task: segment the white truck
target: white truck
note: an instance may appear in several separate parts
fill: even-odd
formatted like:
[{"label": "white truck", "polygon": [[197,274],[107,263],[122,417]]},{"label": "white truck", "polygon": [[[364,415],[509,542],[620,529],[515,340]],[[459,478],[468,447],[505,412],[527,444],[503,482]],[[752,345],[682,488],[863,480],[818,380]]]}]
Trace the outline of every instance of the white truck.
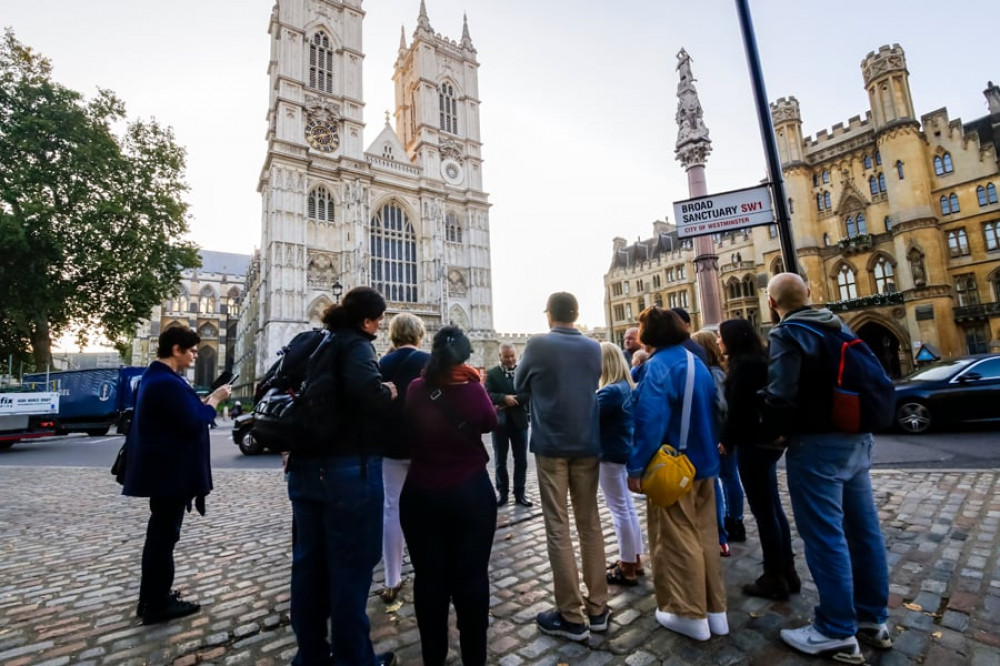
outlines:
[{"label": "white truck", "polygon": [[9,448],[19,440],[47,436],[55,434],[56,418],[59,408],[59,394],[55,392],[13,392],[11,393],[0,393],[0,450]]}]

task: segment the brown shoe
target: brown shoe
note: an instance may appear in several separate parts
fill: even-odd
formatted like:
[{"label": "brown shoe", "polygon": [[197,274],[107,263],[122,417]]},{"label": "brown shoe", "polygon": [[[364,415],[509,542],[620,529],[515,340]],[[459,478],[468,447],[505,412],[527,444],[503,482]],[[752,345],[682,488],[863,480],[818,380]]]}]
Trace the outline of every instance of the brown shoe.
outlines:
[{"label": "brown shoe", "polygon": [[379,594],[380,597],[384,603],[389,604],[395,602],[403,586],[402,580],[396,587],[384,587]]}]

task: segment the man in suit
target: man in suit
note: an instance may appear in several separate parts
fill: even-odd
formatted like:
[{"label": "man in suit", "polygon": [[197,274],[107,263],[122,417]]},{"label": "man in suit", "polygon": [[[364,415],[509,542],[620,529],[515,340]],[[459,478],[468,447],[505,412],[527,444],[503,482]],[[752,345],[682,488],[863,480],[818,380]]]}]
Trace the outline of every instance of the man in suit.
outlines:
[{"label": "man in suit", "polygon": [[498,504],[502,506],[508,502],[509,481],[507,466],[508,449],[512,454],[514,461],[514,497],[518,505],[529,507],[533,504],[525,495],[527,460],[528,394],[516,392],[514,388],[514,376],[517,363],[517,352],[510,343],[503,343],[500,347],[500,364],[487,372],[484,386],[497,410],[499,423],[492,435],[495,457],[495,483],[499,495]]}]

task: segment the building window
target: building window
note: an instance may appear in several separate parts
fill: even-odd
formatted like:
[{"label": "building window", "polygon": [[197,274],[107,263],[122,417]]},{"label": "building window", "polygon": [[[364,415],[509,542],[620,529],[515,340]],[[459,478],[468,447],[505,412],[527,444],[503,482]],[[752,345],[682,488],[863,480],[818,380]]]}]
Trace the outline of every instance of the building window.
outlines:
[{"label": "building window", "polygon": [[951,210],[948,197],[942,196],[939,201],[941,209],[943,215],[947,215],[951,213]]},{"label": "building window", "polygon": [[996,187],[993,183],[989,183],[986,187],[981,186],[977,187],[977,195],[979,206],[984,207],[990,204],[994,204],[998,202]]},{"label": "building window", "polygon": [[685,289],[685,291],[680,292],[680,307],[686,308],[689,307],[688,302],[688,293]]},{"label": "building window", "polygon": [[672,282],[676,279],[675,278],[674,268],[669,268],[666,272],[666,278],[668,282]]},{"label": "building window", "polygon": [[822,194],[817,193],[816,198],[817,211],[822,211],[823,209],[823,201]]},{"label": "building window", "polygon": [[678,267],[678,279],[681,280],[686,280],[686,266],[682,265]]},{"label": "building window", "polygon": [[965,256],[970,254],[967,235],[964,227],[947,233],[948,246],[951,257]]},{"label": "building window", "polygon": [[825,169],[822,173],[822,181],[824,184],[828,184],[830,182],[830,178],[829,171]]},{"label": "building window", "polygon": [[832,205],[831,195],[830,192],[824,192],[823,197],[824,204],[824,208],[828,210],[831,209]]},{"label": "building window", "polygon": [[309,66],[309,87],[328,93],[333,93],[333,52],[329,38],[323,31],[319,31],[314,34],[310,45]]},{"label": "building window", "polygon": [[857,298],[857,291],[855,274],[846,264],[842,264],[837,276],[840,299],[842,301],[852,300]]},{"label": "building window", "polygon": [[446,241],[456,243],[462,243],[462,230],[457,213],[452,212],[448,212],[446,216]]},{"label": "building window", "polygon": [[630,292],[630,283],[629,281],[625,281],[622,283],[623,287],[623,293],[627,296]]},{"label": "building window", "polygon": [[392,146],[387,143],[383,147],[382,154],[383,158],[391,160],[395,160]]},{"label": "building window", "polygon": [[612,296],[622,296],[622,283],[615,283],[611,285],[612,289]]},{"label": "building window", "polygon": [[991,278],[992,281],[994,302],[1000,303],[1000,271],[994,271]]},{"label": "building window", "polygon": [[886,192],[886,182],[885,178],[884,173],[878,173],[878,184],[880,192]]},{"label": "building window", "polygon": [[876,165],[880,165],[882,164],[882,160],[881,155],[879,151],[876,151],[875,156],[875,163]]},{"label": "building window", "polygon": [[871,194],[874,195],[878,194],[878,183],[876,178],[874,175],[869,178],[869,182],[870,190]]},{"label": "building window", "polygon": [[1000,221],[992,221],[983,224],[983,230],[985,243],[987,251],[991,251],[1000,250]]},{"label": "building window", "polygon": [[979,304],[978,288],[976,282],[974,273],[955,275],[955,289],[957,297],[959,307]]},{"label": "building window", "polygon": [[849,216],[846,221],[846,229],[847,237],[852,237],[858,234],[857,232],[853,218]]},{"label": "building window", "polygon": [[816,187],[819,185],[819,178],[818,174],[813,174],[813,179],[812,177],[813,182],[813,186]]},{"label": "building window", "polygon": [[652,279],[653,289],[657,289],[661,288],[661,277],[659,274],[655,274]]},{"label": "building window", "polygon": [[625,315],[624,306],[620,304],[614,306],[614,313],[616,321],[625,321]]},{"label": "building window", "polygon": [[200,291],[199,306],[199,312],[202,314],[214,314],[216,311],[216,293],[211,287],[207,286]]},{"label": "building window", "polygon": [[630,321],[633,319],[632,307],[631,303],[625,303],[625,311],[626,319]]},{"label": "building window", "polygon": [[889,260],[884,256],[879,256],[874,266],[873,271],[877,294],[883,294],[892,293],[897,291],[896,285],[894,279],[893,267]]},{"label": "building window", "polygon": [[[974,324],[963,328],[969,355],[989,352],[989,341],[990,335],[989,326],[984,324]],[[986,361],[977,365],[975,371],[980,373],[982,368],[992,361]],[[988,374],[984,377],[991,378]]]},{"label": "building window", "polygon": [[956,213],[960,212],[959,201],[958,197],[956,193],[952,193],[949,198],[950,208],[952,213]]},{"label": "building window", "polygon": [[859,213],[857,217],[857,229],[858,235],[864,235],[868,233],[866,218],[863,213]]},{"label": "building window", "polygon": [[824,232],[823,236],[823,240],[824,246],[828,247],[831,245],[831,241],[830,237],[828,233]]},{"label": "building window", "polygon": [[899,180],[904,180],[904,170],[902,161],[896,161],[896,168]]},{"label": "building window", "polygon": [[440,129],[453,134],[458,134],[457,109],[457,101],[455,98],[454,88],[450,83],[444,82],[439,86],[439,101]]},{"label": "building window", "polygon": [[334,222],[334,205],[332,197],[327,189],[323,185],[313,189],[308,196],[308,217],[312,220],[327,222]]},{"label": "building window", "polygon": [[941,156],[936,156],[934,159],[934,169],[936,175],[942,175],[953,172],[953,162],[950,153],[945,153]]},{"label": "building window", "polygon": [[378,290],[388,301],[403,302],[417,302],[417,264],[415,235],[411,224],[404,210],[397,203],[389,203],[384,206],[372,217],[370,225],[371,273],[371,286]]},{"label": "building window", "polygon": [[887,215],[884,219],[884,223],[886,231],[889,232],[892,230],[892,220],[891,216]]},{"label": "building window", "polygon": [[870,156],[865,154],[864,159],[864,170],[868,170],[872,168],[872,160]]},{"label": "building window", "polygon": [[641,292],[640,293],[644,291],[644,280],[640,277],[637,281],[637,292]]}]

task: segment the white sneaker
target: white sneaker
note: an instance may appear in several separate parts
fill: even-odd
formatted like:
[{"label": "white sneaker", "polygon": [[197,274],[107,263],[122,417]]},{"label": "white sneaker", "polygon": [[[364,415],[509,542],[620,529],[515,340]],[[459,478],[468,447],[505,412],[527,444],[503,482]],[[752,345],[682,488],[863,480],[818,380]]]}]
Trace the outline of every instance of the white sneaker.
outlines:
[{"label": "white sneaker", "polygon": [[665,628],[698,641],[705,641],[710,639],[711,633],[709,626],[709,622],[707,618],[694,619],[695,618],[683,618],[671,613],[666,612],[656,609],[656,618],[659,624]]},{"label": "white sneaker", "polygon": [[856,638],[852,636],[841,638],[831,638],[822,634],[814,625],[810,624],[796,629],[784,629],[780,631],[780,637],[788,645],[801,652],[812,655],[821,655],[832,656],[834,660],[855,664],[864,664],[864,657],[861,652]]},{"label": "white sneaker", "polygon": [[707,619],[711,634],[723,636],[729,634],[729,629],[728,620],[726,612],[719,612],[717,613],[708,613]]},{"label": "white sneaker", "polygon": [[892,646],[892,638],[886,623],[859,622],[856,636],[860,641],[878,649],[890,649]]}]

